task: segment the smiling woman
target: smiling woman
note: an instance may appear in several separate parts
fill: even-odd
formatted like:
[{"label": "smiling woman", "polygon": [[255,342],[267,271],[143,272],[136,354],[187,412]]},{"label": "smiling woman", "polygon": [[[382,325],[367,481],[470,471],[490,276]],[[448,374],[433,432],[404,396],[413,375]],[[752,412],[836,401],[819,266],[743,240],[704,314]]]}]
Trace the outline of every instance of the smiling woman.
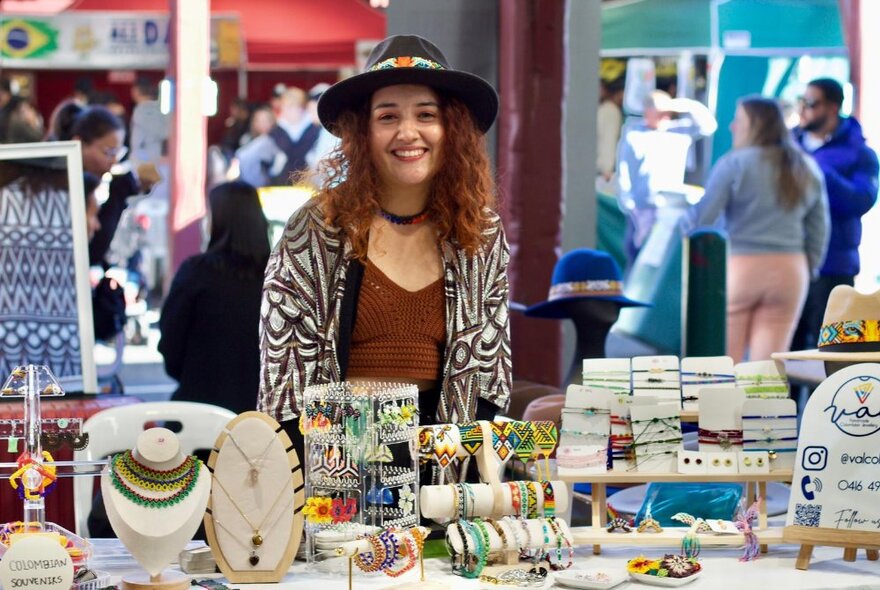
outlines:
[{"label": "smiling woman", "polygon": [[490,419],[508,404],[511,378],[508,320],[507,246],[498,216],[492,210],[495,190],[483,135],[496,118],[498,99],[493,87],[477,76],[452,69],[437,46],[417,36],[394,36],[383,41],[372,51],[365,72],[334,85],[324,93],[318,106],[321,123],[343,141],[324,163],[320,175],[327,179],[316,200],[293,215],[267,267],[261,330],[262,357],[260,407],[286,425],[294,440],[301,437],[293,426],[304,387],[321,382],[369,380],[414,383],[420,388],[420,423],[468,422],[477,417]]}]

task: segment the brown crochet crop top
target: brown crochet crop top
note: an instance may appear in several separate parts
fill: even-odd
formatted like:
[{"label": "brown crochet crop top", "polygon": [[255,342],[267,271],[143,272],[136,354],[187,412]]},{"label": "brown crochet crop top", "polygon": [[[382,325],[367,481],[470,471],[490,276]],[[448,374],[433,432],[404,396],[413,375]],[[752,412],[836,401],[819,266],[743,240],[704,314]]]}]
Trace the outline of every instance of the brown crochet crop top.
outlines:
[{"label": "brown crochet crop top", "polygon": [[419,291],[411,292],[404,289],[385,276],[371,261],[367,260],[359,293],[355,323],[352,335],[347,375],[351,377],[404,378],[435,380],[439,378],[446,333],[444,284],[442,277]]}]

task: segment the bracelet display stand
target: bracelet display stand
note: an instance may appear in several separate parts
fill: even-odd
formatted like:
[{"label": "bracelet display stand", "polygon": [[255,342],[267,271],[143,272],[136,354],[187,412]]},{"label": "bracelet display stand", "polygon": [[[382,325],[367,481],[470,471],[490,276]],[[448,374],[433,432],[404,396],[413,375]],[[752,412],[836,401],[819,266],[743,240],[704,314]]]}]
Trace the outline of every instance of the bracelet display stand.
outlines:
[{"label": "bracelet display stand", "polygon": [[[762,546],[762,552],[766,552],[766,545],[782,543],[782,528],[768,526],[766,498],[767,481],[792,482],[792,470],[779,470],[764,474],[700,474],[621,472],[610,471],[603,474],[559,479],[568,483],[590,483],[592,488],[592,526],[571,528],[573,539],[577,545],[593,545],[593,554],[601,554],[601,544],[618,544],[644,546],[677,546],[687,532],[688,528],[667,527],[660,533],[615,533],[607,531],[607,504],[606,485],[611,484],[633,484],[651,482],[743,483],[747,485],[746,497],[750,503],[752,499],[759,499],[758,523],[754,530]],[[741,545],[743,541],[742,535],[700,535],[702,545]]]},{"label": "bracelet display stand", "polygon": [[208,461],[208,469],[213,473],[213,488],[204,519],[207,540],[220,570],[229,581],[235,583],[276,583],[281,580],[292,563],[300,544],[303,529],[304,483],[299,459],[288,436],[275,420],[261,412],[249,411],[234,418],[219,435]]},{"label": "bracelet display stand", "polygon": [[305,437],[306,489],[305,523],[308,561],[314,568],[326,561],[326,569],[333,569],[342,560],[335,550],[343,544],[388,528],[405,529],[418,525],[418,477],[416,443],[418,428],[418,389],[412,385],[381,383],[336,383],[309,387],[304,390],[304,406],[301,423]]},{"label": "bracelet display stand", "polygon": [[[607,502],[606,485],[611,484],[635,484],[656,482],[671,483],[685,482],[706,483],[746,483],[746,501],[758,500],[758,522],[754,530],[761,546],[761,552],[766,552],[768,544],[782,544],[782,528],[768,528],[766,497],[767,481],[792,482],[792,470],[788,462],[768,472],[766,465],[773,457],[764,454],[758,466],[757,455],[746,463],[742,453],[729,453],[720,455],[696,453],[707,460],[699,462],[702,468],[697,468],[692,458],[688,463],[690,473],[673,472],[676,466],[674,461],[669,469],[615,470],[572,476],[561,475],[557,478],[569,484],[590,483],[592,488],[592,526],[571,528],[576,544],[592,544],[594,554],[600,554],[602,544],[650,545],[655,546],[678,546],[688,532],[689,528],[667,527],[661,532],[611,532],[607,530]],[[677,389],[685,386],[690,397],[699,398],[704,391],[707,398],[719,393],[714,388],[729,387],[734,373],[739,378],[743,371],[733,371],[727,357],[703,359],[697,357],[681,360],[682,371],[679,376],[677,359],[673,357],[637,357],[632,359],[633,387],[649,393],[652,388]],[[738,535],[699,535],[702,545],[742,545],[744,536]],[[618,359],[607,359],[604,363],[600,360],[591,360],[590,365],[591,372],[598,375],[619,370]],[[681,421],[698,421],[699,411],[681,413]],[[743,414],[734,410],[732,417],[735,421],[730,428],[735,428]],[[756,371],[771,372],[764,365],[745,369],[750,373]],[[719,457],[723,457],[716,469],[708,468]],[[724,422],[717,426],[708,423],[709,428],[728,428]],[[680,456],[689,456],[687,451],[679,451]],[[704,381],[707,388],[697,388]],[[634,405],[638,397],[634,396],[632,400]]]}]

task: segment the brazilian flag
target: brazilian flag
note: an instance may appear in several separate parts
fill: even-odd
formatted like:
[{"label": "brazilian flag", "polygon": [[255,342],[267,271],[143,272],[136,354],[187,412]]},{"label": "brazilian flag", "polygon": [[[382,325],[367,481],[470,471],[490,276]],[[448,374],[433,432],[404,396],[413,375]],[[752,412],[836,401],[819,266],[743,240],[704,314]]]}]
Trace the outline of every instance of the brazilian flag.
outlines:
[{"label": "brazilian flag", "polygon": [[45,57],[58,49],[57,43],[58,31],[43,21],[28,19],[15,18],[0,20],[0,54],[4,57],[23,59],[28,58],[38,58]]}]

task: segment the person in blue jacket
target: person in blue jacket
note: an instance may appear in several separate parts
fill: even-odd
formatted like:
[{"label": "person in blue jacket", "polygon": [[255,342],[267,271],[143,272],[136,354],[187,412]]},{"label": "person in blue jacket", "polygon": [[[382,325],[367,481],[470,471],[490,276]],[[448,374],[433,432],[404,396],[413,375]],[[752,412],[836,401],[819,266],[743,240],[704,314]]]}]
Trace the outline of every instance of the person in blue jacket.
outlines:
[{"label": "person in blue jacket", "polygon": [[824,174],[831,220],[831,234],[826,256],[817,279],[812,282],[793,342],[794,347],[811,348],[816,345],[824,311],[831,289],[840,284],[853,285],[860,268],[859,252],[862,230],[861,217],[871,209],[878,196],[878,159],[876,153],[867,146],[859,122],[853,117],[841,117],[840,112],[844,96],[842,86],[834,79],[820,78],[810,81],[800,102],[800,126],[794,130],[795,138],[805,150],[813,156]]}]

